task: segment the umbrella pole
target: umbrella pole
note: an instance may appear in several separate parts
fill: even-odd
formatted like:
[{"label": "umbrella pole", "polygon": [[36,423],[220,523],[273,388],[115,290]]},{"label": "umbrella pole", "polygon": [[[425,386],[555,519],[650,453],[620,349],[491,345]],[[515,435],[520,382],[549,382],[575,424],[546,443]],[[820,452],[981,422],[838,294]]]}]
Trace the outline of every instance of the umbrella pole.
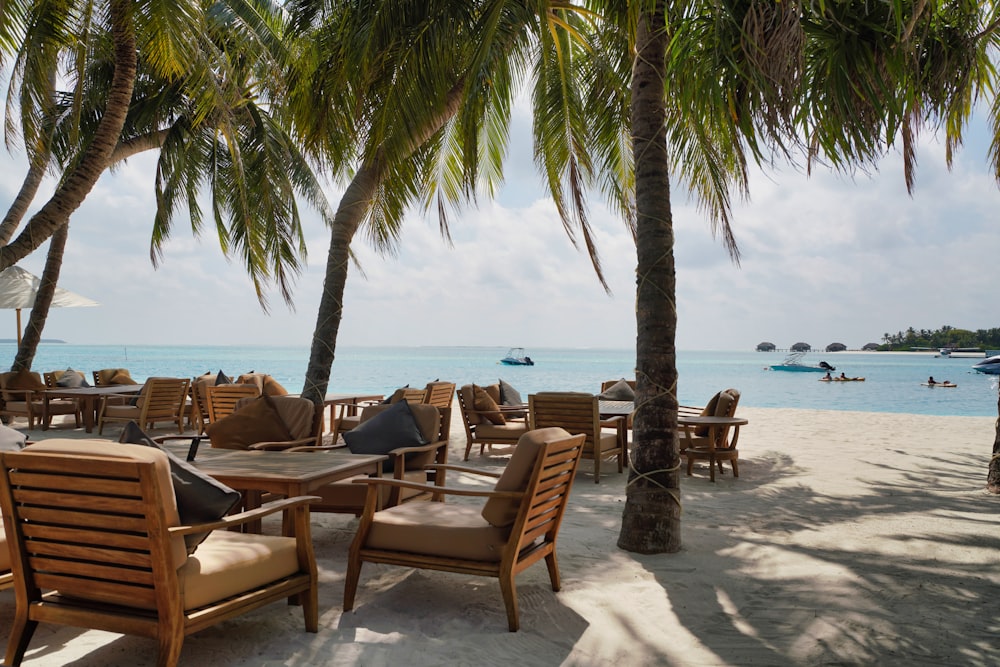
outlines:
[{"label": "umbrella pole", "polygon": [[17,307],[16,311],[17,331],[17,344],[19,349],[21,342],[21,309]]}]

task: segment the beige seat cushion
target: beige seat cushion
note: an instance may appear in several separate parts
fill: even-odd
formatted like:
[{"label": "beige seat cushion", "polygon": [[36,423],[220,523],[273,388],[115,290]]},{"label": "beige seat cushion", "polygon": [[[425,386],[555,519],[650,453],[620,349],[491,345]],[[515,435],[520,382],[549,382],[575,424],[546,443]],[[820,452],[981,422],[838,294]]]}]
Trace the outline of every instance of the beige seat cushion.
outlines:
[{"label": "beige seat cushion", "polygon": [[[460,390],[469,420],[470,426],[477,426],[481,424],[490,424],[490,421],[475,409],[475,398],[474,385],[471,384],[467,385],[463,385]],[[499,383],[481,387],[496,404],[500,404],[500,392]]]},{"label": "beige seat cushion", "polygon": [[299,569],[295,538],[278,536],[237,533],[230,531],[213,531],[178,572],[180,586],[184,601],[184,610],[195,609],[297,573]]},{"label": "beige seat cushion", "polygon": [[529,427],[528,423],[523,421],[513,421],[500,425],[488,423],[483,423],[477,426],[476,434],[480,439],[501,438],[516,439],[528,431]]},{"label": "beige seat cushion", "polygon": [[603,452],[616,449],[619,445],[616,431],[602,430],[600,437],[600,447],[599,451]]},{"label": "beige seat cushion", "polygon": [[125,405],[120,405],[108,404],[105,408],[104,413],[105,417],[138,419],[141,415],[141,409],[139,406]]},{"label": "beige seat cushion", "polygon": [[483,518],[477,506],[451,503],[418,503],[414,502],[397,506],[374,514],[372,527],[366,544],[368,548],[401,551],[455,558],[494,562],[499,561],[509,535],[509,528],[498,528],[491,525]]}]

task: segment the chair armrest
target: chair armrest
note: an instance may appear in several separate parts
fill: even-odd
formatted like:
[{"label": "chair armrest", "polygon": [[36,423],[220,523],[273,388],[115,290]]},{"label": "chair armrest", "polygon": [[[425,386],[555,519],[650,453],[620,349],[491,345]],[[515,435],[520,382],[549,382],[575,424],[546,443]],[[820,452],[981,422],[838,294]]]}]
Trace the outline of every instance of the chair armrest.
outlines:
[{"label": "chair armrest", "polygon": [[313,445],[297,446],[284,450],[288,452],[308,452],[331,451],[346,449],[346,445],[342,444],[335,445]]},{"label": "chair armrest", "polygon": [[448,440],[439,440],[425,445],[406,447],[402,447],[392,450],[387,454],[390,456],[404,456],[402,455],[423,452],[432,452],[448,444]]},{"label": "chair armrest", "polygon": [[317,441],[315,435],[310,437],[288,441],[276,441],[256,443],[248,447],[249,450],[278,451],[287,450],[291,448],[311,445]]},{"label": "chair armrest", "polygon": [[393,487],[406,488],[435,494],[465,496],[489,498],[501,498],[515,500],[521,499],[525,494],[521,491],[507,491],[481,490],[439,486],[414,482],[392,478],[374,478],[367,477],[352,479],[352,483],[360,484],[383,485]]},{"label": "chair armrest", "polygon": [[311,503],[322,498],[316,496],[298,496],[282,499],[267,503],[257,508],[224,517],[217,521],[185,526],[170,527],[168,530],[171,535],[178,535],[199,534],[214,530],[235,527],[257,520],[265,516],[297,507],[303,505],[307,506]]},{"label": "chair armrest", "polygon": [[167,435],[155,436],[151,438],[156,444],[166,444],[171,441],[180,440],[185,440],[192,441],[196,439],[200,440],[203,439],[208,439],[208,436],[204,434],[175,434],[171,435]]},{"label": "chair armrest", "polygon": [[484,476],[499,479],[502,473],[490,471],[464,466],[449,464],[428,464],[424,469],[432,470],[453,471]]}]

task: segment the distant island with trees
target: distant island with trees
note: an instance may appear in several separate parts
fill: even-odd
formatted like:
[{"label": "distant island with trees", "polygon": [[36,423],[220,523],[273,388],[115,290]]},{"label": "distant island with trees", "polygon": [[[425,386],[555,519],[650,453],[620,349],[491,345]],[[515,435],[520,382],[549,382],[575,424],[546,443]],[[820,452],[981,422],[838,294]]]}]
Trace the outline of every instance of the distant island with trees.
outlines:
[{"label": "distant island with trees", "polygon": [[974,331],[956,328],[946,325],[937,330],[917,329],[911,327],[904,331],[900,331],[894,334],[888,333],[883,334],[882,343],[877,349],[884,351],[907,351],[919,348],[967,348],[1000,349],[1000,328],[982,329]]}]

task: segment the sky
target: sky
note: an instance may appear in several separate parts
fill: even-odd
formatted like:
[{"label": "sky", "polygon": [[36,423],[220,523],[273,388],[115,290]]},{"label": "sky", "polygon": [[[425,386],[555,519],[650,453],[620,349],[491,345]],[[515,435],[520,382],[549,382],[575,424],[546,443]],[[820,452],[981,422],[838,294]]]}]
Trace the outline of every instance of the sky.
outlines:
[{"label": "sky", "polygon": [[[764,340],[786,349],[800,340],[819,350],[836,341],[854,350],[907,327],[935,329],[945,325],[974,330],[999,326],[988,305],[994,302],[996,254],[1000,246],[1000,192],[985,160],[990,139],[984,122],[976,120],[949,173],[942,144],[930,132],[921,138],[914,196],[906,194],[899,153],[888,154],[875,173],[843,176],[818,167],[809,177],[790,166],[751,174],[750,201],[735,206],[733,227],[743,257],[738,267],[712,233],[708,218],[675,182],[672,189],[678,308],[678,350],[750,350]],[[408,213],[397,255],[379,255],[359,235],[353,244],[365,274],[350,268],[338,346],[459,345],[538,348],[549,347],[632,349],[635,343],[635,246],[624,224],[595,196],[590,199],[590,217],[611,295],[599,284],[584,250],[575,248],[566,235],[531,158],[530,118],[524,106],[516,109],[504,188],[495,199],[451,215],[452,244],[441,238],[435,214]],[[294,309],[287,307],[276,290],[269,294],[270,310],[264,313],[239,262],[226,260],[211,232],[195,239],[185,218],[178,218],[158,269],[149,260],[155,154],[136,156],[114,173],[106,173],[73,218],[59,285],[100,302],[97,308],[52,308],[43,336],[75,344],[156,345],[310,345],[323,279],[330,231],[303,205],[309,264],[294,283]],[[10,203],[25,171],[22,155],[2,155],[1,201]],[[47,244],[18,265],[40,275]],[[0,337],[15,337],[15,313],[0,311]],[[344,186],[331,183],[325,189],[335,207]],[[49,182],[36,200],[40,205],[53,189]]]}]

